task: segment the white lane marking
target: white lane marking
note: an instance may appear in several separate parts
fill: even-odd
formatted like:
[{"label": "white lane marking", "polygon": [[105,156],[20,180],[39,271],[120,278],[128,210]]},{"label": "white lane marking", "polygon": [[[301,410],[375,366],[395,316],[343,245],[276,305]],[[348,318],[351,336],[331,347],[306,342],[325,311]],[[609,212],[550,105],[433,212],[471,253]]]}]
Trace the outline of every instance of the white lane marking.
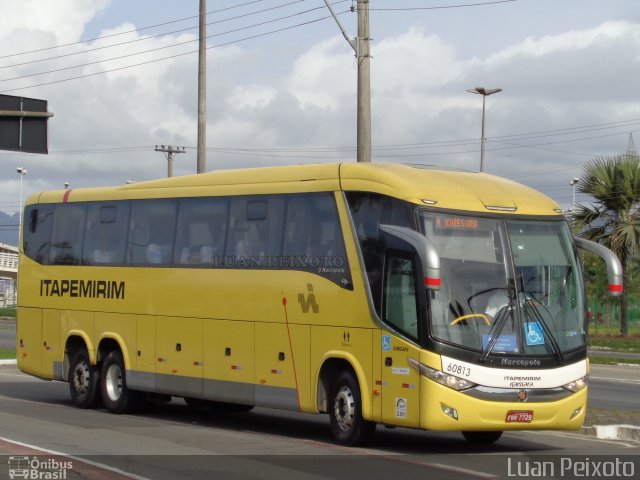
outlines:
[{"label": "white lane marking", "polygon": [[623,379],[606,377],[592,376],[590,374],[589,379],[602,381],[614,383],[623,383],[636,384],[640,384],[640,379]]}]

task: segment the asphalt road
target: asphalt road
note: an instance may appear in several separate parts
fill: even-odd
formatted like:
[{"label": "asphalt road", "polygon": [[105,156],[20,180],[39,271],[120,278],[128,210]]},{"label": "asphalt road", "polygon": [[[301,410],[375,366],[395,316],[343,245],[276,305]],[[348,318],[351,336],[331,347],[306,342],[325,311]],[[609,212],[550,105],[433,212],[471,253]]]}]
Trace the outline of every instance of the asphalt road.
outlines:
[{"label": "asphalt road", "polygon": [[[80,410],[70,404],[67,384],[39,380],[22,374],[13,366],[0,366],[0,454],[12,455],[45,454],[41,449],[72,455],[76,466],[67,478],[118,478],[113,469],[151,479],[208,478],[302,480],[344,478],[390,479],[397,478],[445,478],[449,480],[476,478],[508,478],[519,462],[532,462],[541,457],[556,463],[568,458],[579,461],[607,454],[634,463],[635,472],[640,471],[640,457],[626,458],[640,451],[640,443],[599,440],[585,435],[562,432],[528,432],[506,433],[495,445],[479,447],[466,443],[458,433],[426,432],[398,428],[391,430],[379,427],[372,445],[367,448],[343,448],[332,443],[326,417],[258,408],[247,414],[216,415],[207,409],[191,409],[180,400],[156,407],[150,412],[133,415],[112,415],[103,410]],[[95,463],[94,468],[109,468],[111,473],[106,477],[78,471],[84,459]],[[4,476],[3,462],[0,457],[0,479]]]}]

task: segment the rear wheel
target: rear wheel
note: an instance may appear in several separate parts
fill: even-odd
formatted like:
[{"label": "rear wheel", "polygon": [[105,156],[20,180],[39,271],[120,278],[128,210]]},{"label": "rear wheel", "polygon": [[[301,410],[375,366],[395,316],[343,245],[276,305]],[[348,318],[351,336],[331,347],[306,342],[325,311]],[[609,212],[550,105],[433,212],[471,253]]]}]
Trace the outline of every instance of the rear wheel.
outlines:
[{"label": "rear wheel", "polygon": [[333,436],[337,443],[347,446],[362,445],[370,441],[375,431],[376,424],[363,419],[361,396],[359,385],[354,375],[348,371],[343,371],[338,376],[333,384],[330,402],[330,425]]},{"label": "rear wheel", "polygon": [[120,351],[115,350],[108,353],[103,363],[101,373],[101,389],[102,399],[105,406],[111,413],[124,413],[140,406],[144,400],[142,392],[127,389],[126,381],[126,374],[123,357]]},{"label": "rear wheel", "polygon": [[97,366],[91,365],[88,353],[86,349],[82,349],[77,351],[72,355],[68,375],[71,400],[77,407],[85,409],[94,407],[98,403],[99,397],[98,391],[99,377],[99,370]]},{"label": "rear wheel", "polygon": [[466,440],[470,443],[477,444],[491,444],[497,441],[501,436],[503,432],[501,431],[463,431],[462,434]]}]

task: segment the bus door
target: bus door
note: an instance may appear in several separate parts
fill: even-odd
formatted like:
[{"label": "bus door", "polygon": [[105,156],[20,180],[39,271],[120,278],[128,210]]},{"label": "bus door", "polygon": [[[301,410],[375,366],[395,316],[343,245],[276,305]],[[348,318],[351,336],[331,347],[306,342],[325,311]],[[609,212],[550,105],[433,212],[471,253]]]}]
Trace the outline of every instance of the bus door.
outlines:
[{"label": "bus door", "polygon": [[382,422],[391,425],[419,426],[420,375],[418,371],[410,367],[408,358],[420,359],[419,348],[409,339],[418,339],[419,312],[417,290],[416,261],[413,255],[401,253],[388,255],[385,262],[382,312],[383,320],[392,328],[388,331],[383,331],[381,337],[382,359],[382,384],[381,388],[382,402]]}]

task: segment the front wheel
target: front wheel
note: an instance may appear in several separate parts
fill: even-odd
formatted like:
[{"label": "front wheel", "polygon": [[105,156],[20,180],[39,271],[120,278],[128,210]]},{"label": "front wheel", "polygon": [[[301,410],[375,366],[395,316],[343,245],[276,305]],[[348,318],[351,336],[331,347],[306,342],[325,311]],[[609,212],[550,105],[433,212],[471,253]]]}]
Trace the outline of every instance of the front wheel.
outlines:
[{"label": "front wheel", "polygon": [[462,434],[465,439],[470,443],[477,444],[491,444],[496,442],[501,436],[503,432],[501,431],[463,431]]},{"label": "front wheel", "polygon": [[375,431],[376,423],[362,419],[362,405],[360,389],[357,380],[350,371],[342,371],[333,384],[330,402],[330,425],[333,436],[337,443],[347,446],[352,446],[365,444],[371,440]]},{"label": "front wheel", "polygon": [[94,407],[98,403],[99,397],[98,392],[99,376],[99,370],[97,366],[91,365],[88,353],[85,348],[77,351],[72,355],[68,375],[71,401],[78,407],[85,409]]},{"label": "front wheel", "polygon": [[141,404],[142,400],[142,396],[141,392],[128,389],[126,383],[126,375],[123,357],[121,351],[112,351],[107,354],[102,366],[101,377],[101,393],[103,402],[106,408],[112,413],[124,413],[133,409]]}]

